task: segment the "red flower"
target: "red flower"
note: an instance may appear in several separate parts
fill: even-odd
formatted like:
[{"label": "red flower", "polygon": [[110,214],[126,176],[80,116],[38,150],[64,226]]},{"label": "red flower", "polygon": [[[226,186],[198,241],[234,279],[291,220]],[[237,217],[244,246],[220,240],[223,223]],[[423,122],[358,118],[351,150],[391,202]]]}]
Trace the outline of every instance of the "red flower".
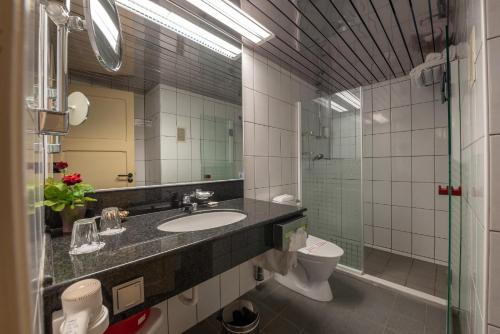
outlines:
[{"label": "red flower", "polygon": [[81,183],[82,181],[81,177],[79,173],[75,173],[71,174],[64,176],[62,180],[65,184],[69,186],[74,185],[78,183]]},{"label": "red flower", "polygon": [[68,167],[68,163],[63,161],[59,161],[54,163],[54,172],[58,173],[67,168]]}]

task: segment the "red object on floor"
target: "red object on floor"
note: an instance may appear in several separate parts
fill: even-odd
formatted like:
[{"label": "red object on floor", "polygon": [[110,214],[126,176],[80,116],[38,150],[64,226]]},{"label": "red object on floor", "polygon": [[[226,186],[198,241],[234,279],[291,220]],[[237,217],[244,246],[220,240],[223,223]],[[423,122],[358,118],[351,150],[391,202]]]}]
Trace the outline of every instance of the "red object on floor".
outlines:
[{"label": "red object on floor", "polygon": [[441,195],[448,195],[449,193],[449,188],[448,186],[444,186],[438,185],[438,194]]},{"label": "red object on floor", "polygon": [[150,315],[151,309],[148,309],[131,316],[128,318],[112,325],[108,327],[104,334],[133,334],[137,332],[142,326],[146,321]]}]

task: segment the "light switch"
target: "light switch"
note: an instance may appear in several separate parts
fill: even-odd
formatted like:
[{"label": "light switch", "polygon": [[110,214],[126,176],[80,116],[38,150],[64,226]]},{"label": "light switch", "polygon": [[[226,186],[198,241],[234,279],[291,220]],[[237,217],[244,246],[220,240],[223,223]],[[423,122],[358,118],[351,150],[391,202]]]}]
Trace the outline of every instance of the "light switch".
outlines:
[{"label": "light switch", "polygon": [[128,309],[144,302],[144,284],[143,277],[139,278],[119,285],[112,288],[113,294],[113,302],[114,314],[117,314]]}]

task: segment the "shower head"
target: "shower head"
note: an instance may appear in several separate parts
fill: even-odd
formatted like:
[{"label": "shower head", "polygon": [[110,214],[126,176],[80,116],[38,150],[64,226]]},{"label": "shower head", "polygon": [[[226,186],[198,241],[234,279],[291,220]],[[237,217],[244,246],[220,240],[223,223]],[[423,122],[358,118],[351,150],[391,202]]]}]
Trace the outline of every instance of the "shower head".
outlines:
[{"label": "shower head", "polygon": [[312,158],[313,161],[320,160],[324,158],[324,155],[320,153],[316,155]]}]

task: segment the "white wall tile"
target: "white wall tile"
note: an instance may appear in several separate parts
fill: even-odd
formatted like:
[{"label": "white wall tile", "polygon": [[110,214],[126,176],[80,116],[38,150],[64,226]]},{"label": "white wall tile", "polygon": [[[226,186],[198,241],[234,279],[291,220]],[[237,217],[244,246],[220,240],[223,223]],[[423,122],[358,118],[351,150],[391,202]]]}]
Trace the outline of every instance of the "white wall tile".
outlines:
[{"label": "white wall tile", "polygon": [[385,157],[390,156],[391,139],[391,135],[389,134],[379,134],[377,135],[373,135],[373,156],[376,157]]},{"label": "white wall tile", "polygon": [[391,131],[394,132],[403,131],[407,131],[411,130],[412,119],[411,108],[410,106],[402,106],[404,107],[392,108],[391,111]]},{"label": "white wall tile", "polygon": [[372,90],[373,94],[373,110],[376,111],[380,110],[389,109],[390,107],[390,86],[388,85],[387,85],[375,88]]},{"label": "white wall tile", "polygon": [[[197,323],[196,305],[188,306],[184,304],[179,300],[177,296],[175,296],[168,299],[168,318],[169,334],[178,334],[182,333]],[[189,298],[192,296],[191,289],[183,293]]]},{"label": "white wall tile", "polygon": [[269,154],[269,146],[268,127],[257,124],[255,124],[255,141],[254,154],[257,156],[268,156]]},{"label": "white wall tile", "polygon": [[434,210],[430,210],[414,208],[412,210],[412,232],[415,233],[430,236],[435,236],[434,225]]},{"label": "white wall tile", "polygon": [[372,226],[364,225],[364,233],[363,235],[365,244],[373,244],[373,228]]},{"label": "white wall tile", "polygon": [[372,130],[373,134],[387,133],[391,131],[391,112],[388,108],[387,110],[375,111],[372,116],[373,118]]},{"label": "white wall tile", "polygon": [[247,155],[254,155],[254,142],[255,140],[254,123],[244,122],[244,137],[245,135],[244,142],[244,154]]},{"label": "white wall tile", "polygon": [[417,157],[412,157],[412,182],[434,182],[434,176],[435,160],[434,156],[421,156]]},{"label": "white wall tile", "polygon": [[436,183],[440,183],[447,184],[449,179],[448,174],[448,156],[436,156],[435,159],[435,181]]},{"label": "white wall tile", "polygon": [[448,241],[447,239],[435,238],[435,257],[436,259],[441,261],[446,262],[448,261]]},{"label": "white wall tile", "polygon": [[270,182],[269,185],[272,186],[277,186],[282,184],[282,173],[281,158],[277,157],[270,157],[269,160],[269,178]]},{"label": "white wall tile", "polygon": [[391,182],[389,181],[373,181],[373,200],[375,203],[384,204],[391,204]]},{"label": "white wall tile", "polygon": [[433,86],[429,86],[420,88],[421,87],[417,87],[412,82],[411,86],[412,104],[416,104],[420,103],[429,102],[433,101],[434,97]]},{"label": "white wall tile", "polygon": [[434,238],[432,237],[415,234],[412,234],[412,253],[416,255],[425,257],[430,258],[434,258]]},{"label": "white wall tile", "polygon": [[254,97],[254,92],[251,88],[243,87],[242,92],[242,98],[243,116],[243,120],[247,122],[252,122],[252,124],[255,120]]},{"label": "white wall tile", "polygon": [[435,131],[435,155],[448,155],[448,129],[446,128],[436,128]]},{"label": "white wall tile", "polygon": [[373,180],[391,180],[391,158],[374,158],[372,159],[373,169]]},{"label": "white wall tile", "polygon": [[391,157],[391,163],[392,181],[411,181],[412,174],[411,161],[412,157]]},{"label": "white wall tile", "polygon": [[421,155],[434,155],[434,139],[435,133],[434,129],[429,129],[425,130],[418,130],[412,131],[412,155],[416,156]]},{"label": "white wall tile", "polygon": [[277,129],[278,128],[269,127],[269,156],[274,156],[276,157],[281,156],[281,130]]},{"label": "white wall tile", "polygon": [[268,90],[268,77],[267,64],[262,62],[261,60],[255,59],[254,60],[254,71],[253,75],[254,79],[254,87],[255,91],[261,92],[267,94]]},{"label": "white wall tile", "polygon": [[196,307],[197,311],[197,320],[199,323],[217,311],[221,308],[221,304],[220,300],[221,296],[220,285],[220,276],[215,276],[210,279],[198,285],[199,293],[199,301]]},{"label": "white wall tile", "polygon": [[500,219],[496,218],[500,216],[500,206],[496,204],[500,202],[500,136],[496,135],[494,136],[490,136],[490,178],[489,182],[490,190],[490,215],[491,229],[498,231],[500,231]]},{"label": "white wall tile", "polygon": [[267,157],[255,157],[255,176],[256,174],[255,183],[255,187],[258,188],[269,187],[269,158]]},{"label": "white wall tile", "polygon": [[396,250],[397,251],[407,253],[411,253],[411,233],[394,230],[392,230],[392,249]]},{"label": "white wall tile", "polygon": [[221,308],[227,305],[231,302],[239,297],[239,266],[237,266],[225,272],[220,275],[221,302]]},{"label": "white wall tile", "polygon": [[390,84],[391,90],[391,108],[410,105],[411,101],[410,88],[410,80],[405,80]]},{"label": "white wall tile", "polygon": [[403,231],[407,232],[411,232],[411,221],[412,217],[411,208],[407,207],[400,207],[392,205],[392,228],[395,230]]},{"label": "white wall tile", "polygon": [[411,197],[412,193],[411,188],[412,190],[412,184],[409,182],[392,182],[392,203],[393,205],[410,207],[412,202]]},{"label": "white wall tile", "polygon": [[374,240],[374,245],[381,247],[390,248],[391,246],[391,231],[390,229],[375,227],[373,228]]},{"label": "white wall tile", "polygon": [[448,212],[446,211],[437,211],[436,209],[435,214],[435,236],[441,238],[447,239],[449,235],[449,221]]},{"label": "white wall tile", "polygon": [[434,114],[434,102],[430,102],[417,104],[412,105],[412,129],[414,130],[434,128],[435,127]]},{"label": "white wall tile", "polygon": [[265,125],[269,124],[269,100],[268,96],[262,93],[256,92],[255,93],[254,99],[255,113],[255,123],[257,123]]},{"label": "white wall tile", "polygon": [[434,209],[434,183],[413,183],[412,188],[412,207],[419,208],[430,209],[430,210]]},{"label": "white wall tile", "polygon": [[373,207],[373,225],[378,227],[391,228],[391,206],[389,205],[374,204]]},{"label": "white wall tile", "polygon": [[251,290],[256,287],[256,282],[254,278],[254,266],[250,260],[239,265],[239,276],[240,280],[239,287],[240,287],[239,294],[240,296]]},{"label": "white wall tile", "polygon": [[410,131],[405,132],[401,132],[391,133],[391,137],[390,142],[392,156],[412,156],[412,136]]}]

